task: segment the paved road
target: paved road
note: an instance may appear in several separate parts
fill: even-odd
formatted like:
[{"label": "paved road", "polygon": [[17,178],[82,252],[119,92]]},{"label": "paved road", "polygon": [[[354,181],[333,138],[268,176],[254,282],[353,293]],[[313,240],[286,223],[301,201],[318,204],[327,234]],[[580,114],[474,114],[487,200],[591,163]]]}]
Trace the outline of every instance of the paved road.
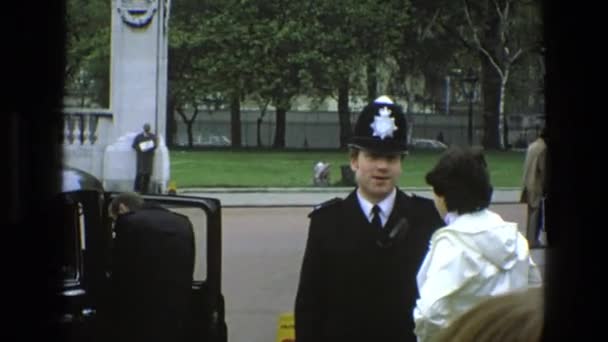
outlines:
[{"label": "paved road", "polygon": [[[292,311],[301,260],[306,240],[308,222],[307,215],[311,209],[310,205],[299,207],[226,207],[223,211],[223,291],[226,297],[226,315],[229,331],[229,342],[272,342],[276,340],[277,322],[280,313]],[[491,208],[502,214],[505,219],[517,222],[522,226],[525,219],[525,207],[520,204],[494,204]],[[533,256],[540,266],[544,265],[544,250],[533,250]]]},{"label": "paved road", "polygon": [[[193,196],[212,197],[220,199],[223,207],[264,207],[283,206],[298,207],[302,206],[307,207],[315,205],[334,197],[346,197],[353,188],[332,188],[240,188],[236,189],[226,188],[194,188],[182,189],[178,191],[179,194]],[[520,189],[506,188],[501,189],[495,189],[492,200],[495,203],[515,203],[519,201],[520,193]],[[432,191],[428,188],[403,188],[405,192],[429,198],[432,198]]]}]

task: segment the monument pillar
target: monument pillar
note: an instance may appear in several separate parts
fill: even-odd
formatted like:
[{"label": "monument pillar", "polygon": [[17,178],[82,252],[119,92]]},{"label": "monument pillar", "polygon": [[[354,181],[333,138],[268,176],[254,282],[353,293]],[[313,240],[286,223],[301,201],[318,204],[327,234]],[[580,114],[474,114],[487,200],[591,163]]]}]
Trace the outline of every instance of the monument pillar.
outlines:
[{"label": "monument pillar", "polygon": [[167,71],[169,0],[113,0],[112,13],[111,56],[111,86],[110,107],[114,116],[113,141],[130,132],[141,132],[143,123],[148,122],[152,126],[152,130],[164,139],[166,123]]},{"label": "monument pillar", "polygon": [[165,142],[167,82],[168,27],[170,0],[112,0],[111,68],[110,109],[113,115],[112,132],[110,136],[111,143],[105,149],[103,165],[103,181],[105,189],[111,191],[132,191],[135,174],[136,156],[131,144],[136,134],[142,131],[143,123],[149,123],[154,133],[158,135],[159,141],[155,153],[154,164],[150,185],[153,193],[165,193],[169,179],[169,154]]}]

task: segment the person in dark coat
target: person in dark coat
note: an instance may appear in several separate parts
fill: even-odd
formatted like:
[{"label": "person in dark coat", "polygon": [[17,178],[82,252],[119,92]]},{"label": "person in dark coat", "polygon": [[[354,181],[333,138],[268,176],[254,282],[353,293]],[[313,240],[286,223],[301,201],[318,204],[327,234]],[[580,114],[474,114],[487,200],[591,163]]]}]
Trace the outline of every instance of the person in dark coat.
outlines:
[{"label": "person in dark coat", "polygon": [[386,96],[382,96],[363,108],[356,125],[354,136],[350,144],[350,165],[355,174],[357,186],[344,200],[337,198],[317,206],[310,215],[308,238],[303,258],[295,303],[295,333],[297,342],[382,341],[416,341],[412,312],[418,295],[416,275],[426,252],[432,233],[444,224],[434,207],[433,200],[403,193],[397,186],[407,148],[407,128],[402,109]]},{"label": "person in dark coat", "polygon": [[156,135],[151,132],[150,125],[147,123],[143,125],[143,132],[139,133],[134,139],[132,143],[132,147],[136,152],[136,175],[134,185],[134,191],[142,193],[148,193],[150,180],[153,170],[154,154],[158,143]]},{"label": "person in dark coat", "polygon": [[115,218],[115,235],[112,258],[112,270],[110,292],[110,317],[112,336],[111,341],[180,341],[183,337],[192,287],[195,253],[193,228],[189,219],[159,206],[145,204],[137,193],[122,193],[110,203],[110,216]]}]

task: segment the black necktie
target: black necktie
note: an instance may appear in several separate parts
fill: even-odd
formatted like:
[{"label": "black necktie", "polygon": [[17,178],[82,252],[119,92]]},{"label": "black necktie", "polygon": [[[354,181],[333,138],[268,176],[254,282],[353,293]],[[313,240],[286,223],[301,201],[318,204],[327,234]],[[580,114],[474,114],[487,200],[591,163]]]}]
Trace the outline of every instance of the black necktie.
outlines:
[{"label": "black necktie", "polygon": [[380,216],[380,212],[381,210],[379,206],[375,205],[374,205],[372,209],[373,217],[371,222],[373,226],[377,228],[378,230],[382,230],[382,224]]}]

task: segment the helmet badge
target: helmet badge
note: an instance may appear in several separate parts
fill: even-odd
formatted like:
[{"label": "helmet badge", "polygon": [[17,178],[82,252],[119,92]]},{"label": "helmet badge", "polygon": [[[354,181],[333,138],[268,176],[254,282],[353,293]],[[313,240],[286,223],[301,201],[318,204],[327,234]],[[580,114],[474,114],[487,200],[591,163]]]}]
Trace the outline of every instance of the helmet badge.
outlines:
[{"label": "helmet badge", "polygon": [[378,112],[379,115],[374,116],[374,122],[369,125],[373,130],[373,136],[377,136],[383,140],[387,137],[393,137],[393,132],[399,128],[395,124],[395,119],[390,117],[391,111],[387,106],[381,108]]}]

